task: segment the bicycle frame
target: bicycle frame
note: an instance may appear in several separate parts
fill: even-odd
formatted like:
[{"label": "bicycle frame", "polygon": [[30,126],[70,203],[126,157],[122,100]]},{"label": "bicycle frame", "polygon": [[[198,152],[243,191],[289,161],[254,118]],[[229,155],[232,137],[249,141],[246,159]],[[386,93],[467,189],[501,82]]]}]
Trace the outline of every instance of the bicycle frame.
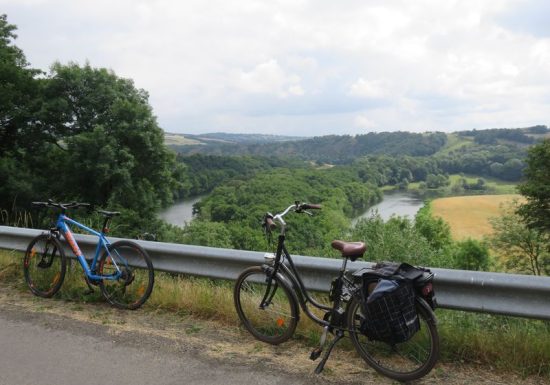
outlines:
[{"label": "bicycle frame", "polygon": [[[98,275],[94,273],[101,250],[105,250],[108,254],[109,252],[108,248],[110,244],[103,232],[98,232],[70,218],[64,214],[60,212],[56,223],[56,227],[61,233],[70,246],[73,253],[82,267],[88,279],[93,280],[104,280],[102,279],[114,280],[118,279],[122,273],[115,260],[112,257],[111,260],[117,271],[116,273],[107,275]],[[68,224],[74,225],[87,232],[98,237],[98,242],[93,260],[90,266],[88,263],[80,249]]]},{"label": "bicycle frame", "polygon": [[[319,309],[326,311],[333,311],[340,306],[340,296],[344,282],[353,287],[353,283],[345,275],[347,259],[344,259],[338,278],[342,284],[340,286],[338,295],[331,306],[324,305],[316,301],[311,297],[304,284],[293,262],[290,254],[284,245],[285,239],[284,233],[279,235],[277,251],[275,260],[272,266],[268,266],[272,269],[270,276],[272,278],[276,276],[280,269],[283,276],[291,281],[291,287],[297,295],[297,298],[301,308],[311,320],[323,326],[336,327],[332,322],[320,318],[313,314],[309,308],[308,303]],[[261,303],[265,303],[271,290],[270,288],[272,283],[271,279],[267,284],[266,293]],[[288,262],[288,266],[284,263],[286,258]]]}]

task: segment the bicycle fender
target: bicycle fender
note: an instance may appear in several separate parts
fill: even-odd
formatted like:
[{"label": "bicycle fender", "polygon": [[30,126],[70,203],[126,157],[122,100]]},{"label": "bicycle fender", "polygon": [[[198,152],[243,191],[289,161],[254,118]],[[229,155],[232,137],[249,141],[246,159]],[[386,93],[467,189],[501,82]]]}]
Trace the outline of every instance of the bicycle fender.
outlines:
[{"label": "bicycle fender", "polygon": [[417,296],[416,299],[417,303],[421,306],[426,313],[427,313],[428,319],[434,323],[434,325],[437,325],[438,321],[436,316],[429,304],[422,298]]}]

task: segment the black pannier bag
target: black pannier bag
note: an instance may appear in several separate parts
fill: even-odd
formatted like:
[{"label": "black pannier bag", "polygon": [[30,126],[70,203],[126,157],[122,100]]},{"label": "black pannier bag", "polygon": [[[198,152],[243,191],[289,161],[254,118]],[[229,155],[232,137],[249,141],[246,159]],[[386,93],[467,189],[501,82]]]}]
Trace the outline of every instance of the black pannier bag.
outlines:
[{"label": "black pannier bag", "polygon": [[423,274],[423,270],[404,263],[400,264],[388,262],[377,264],[373,269],[362,269],[353,275],[362,277],[363,287],[363,302],[362,307],[365,318],[361,322],[360,331],[371,340],[385,342],[391,345],[407,341],[420,329],[420,325],[415,302],[415,291],[412,283]]},{"label": "black pannier bag", "polygon": [[[384,292],[379,296],[373,300],[368,300],[363,304],[364,318],[361,323],[360,327],[360,331],[367,336],[370,340],[381,341],[391,344],[395,344],[404,342],[410,339],[416,332],[420,330],[420,324],[416,310],[415,301],[415,294],[411,283],[403,281],[399,282],[395,281],[388,282],[396,282],[393,289]],[[378,286],[384,283],[385,280],[381,279],[378,284]]]}]

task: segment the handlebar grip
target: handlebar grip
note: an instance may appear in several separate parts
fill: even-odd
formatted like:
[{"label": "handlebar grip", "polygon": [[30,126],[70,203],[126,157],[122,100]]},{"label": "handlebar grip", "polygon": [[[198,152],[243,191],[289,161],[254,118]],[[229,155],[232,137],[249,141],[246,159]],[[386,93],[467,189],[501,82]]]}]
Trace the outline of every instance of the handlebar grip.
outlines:
[{"label": "handlebar grip", "polygon": [[31,206],[34,207],[43,207],[48,205],[48,203],[46,202],[31,202]]},{"label": "handlebar grip", "polygon": [[309,204],[305,203],[301,205],[301,209],[306,209],[304,210],[311,209],[322,209],[322,205],[318,204]]},{"label": "handlebar grip", "polygon": [[266,216],[265,223],[266,225],[269,230],[272,230],[276,228],[276,224],[274,222],[272,217]]}]

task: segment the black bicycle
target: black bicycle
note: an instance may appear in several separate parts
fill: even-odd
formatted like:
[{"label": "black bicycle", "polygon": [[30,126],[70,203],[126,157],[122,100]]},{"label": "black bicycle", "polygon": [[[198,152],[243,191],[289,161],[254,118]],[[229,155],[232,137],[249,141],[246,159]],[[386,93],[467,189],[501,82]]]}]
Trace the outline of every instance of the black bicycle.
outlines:
[{"label": "black bicycle", "polygon": [[[300,307],[307,316],[324,328],[319,347],[311,352],[310,358],[314,360],[321,356],[329,334],[334,336],[314,373],[321,372],[335,344],[347,334],[360,356],[374,369],[386,376],[399,381],[412,381],[425,375],[434,367],[439,355],[439,339],[434,312],[435,304],[432,282],[433,274],[428,270],[405,265],[383,265],[381,269],[362,269],[352,274],[346,270],[347,263],[362,258],[367,246],[362,242],[332,241],[332,247],[340,251],[343,261],[339,274],[332,282],[329,295],[331,306],[320,303],[309,294],[285,246],[286,223],[283,218],[290,212],[312,214],[307,210],[322,209],[320,205],[295,202],[282,212],[275,215],[267,213],[262,224],[268,234],[279,224],[281,228],[275,254],[265,254],[265,264],[248,268],[239,275],[234,288],[234,303],[239,317],[246,329],[259,340],[272,344],[279,344],[288,340],[293,334],[299,321]],[[400,297],[383,297],[374,301],[375,309],[369,303],[380,286],[393,285],[399,286]],[[324,315],[321,319],[311,312],[310,305],[323,311]],[[398,329],[389,327],[394,323],[394,318],[398,318]],[[372,329],[372,322],[377,323],[383,328]],[[384,318],[380,319],[376,313],[382,309]],[[409,298],[409,303],[401,302],[402,298]],[[386,309],[393,306],[390,315]]]}]

